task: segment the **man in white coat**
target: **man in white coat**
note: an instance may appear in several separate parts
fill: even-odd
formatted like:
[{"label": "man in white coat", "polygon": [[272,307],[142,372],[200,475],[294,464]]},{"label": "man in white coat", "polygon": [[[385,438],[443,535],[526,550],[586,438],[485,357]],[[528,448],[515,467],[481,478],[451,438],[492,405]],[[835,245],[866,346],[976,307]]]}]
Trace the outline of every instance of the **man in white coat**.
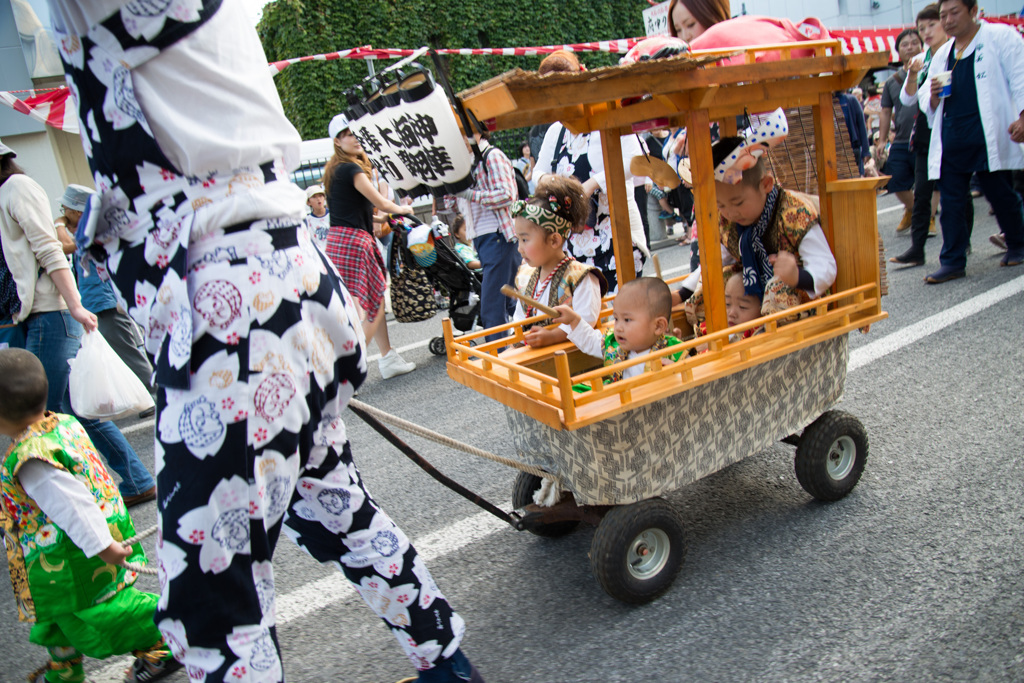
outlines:
[{"label": "man in white coat", "polygon": [[[985,195],[992,206],[1007,245],[1007,252],[1001,262],[1002,267],[1024,264],[1024,209],[1019,195],[1012,189],[1012,170],[1024,168],[1024,73],[1024,39],[1010,26],[977,22],[977,0],[939,0],[940,20],[951,40],[937,50],[928,70],[930,86],[919,89],[920,108],[927,116],[932,128],[928,160],[929,178],[937,180],[942,202],[941,222],[943,241],[939,269],[925,278],[928,283],[941,283],[964,276],[971,232],[965,214],[970,176],[977,171]],[[948,90],[944,92],[940,74],[950,73]]]}]

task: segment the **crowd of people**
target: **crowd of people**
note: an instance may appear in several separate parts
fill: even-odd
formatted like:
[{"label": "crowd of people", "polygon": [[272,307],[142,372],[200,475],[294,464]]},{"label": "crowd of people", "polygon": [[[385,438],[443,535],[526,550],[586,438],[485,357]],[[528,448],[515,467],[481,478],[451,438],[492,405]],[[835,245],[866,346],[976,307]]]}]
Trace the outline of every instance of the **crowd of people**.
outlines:
[{"label": "crowd of people", "polygon": [[[334,148],[320,184],[301,191],[287,175],[297,161],[299,135],[284,115],[260,45],[237,2],[206,2],[195,12],[103,4],[51,0],[66,75],[74,91],[96,189],[70,184],[60,199],[57,220],[41,186],[18,166],[15,149],[0,145],[0,429],[14,444],[0,464],[3,517],[20,616],[34,622],[29,640],[47,648],[51,659],[31,680],[84,682],[83,658],[134,653],[127,681],[154,681],[184,666],[196,680],[283,681],[284,675],[275,625],[272,557],[282,531],[315,560],[336,565],[398,640],[423,682],[484,681],[460,648],[467,626],[442,593],[407,537],[367,492],[356,467],[340,413],[367,376],[366,343],[375,340],[385,381],[416,369],[391,346],[386,320],[388,216],[414,213],[380,178],[343,113],[327,126]],[[618,282],[602,138],[554,123],[523,142],[514,161],[477,131],[464,140],[476,156],[471,187],[446,197],[456,252],[481,279],[480,324],[487,329],[531,317],[533,299],[557,309],[556,326],[534,325],[523,337],[534,348],[568,341],[610,365],[676,345],[685,334],[671,328],[672,306],[682,304],[696,336],[705,330],[696,241],[691,276],[674,292],[657,277]],[[979,22],[976,0],[939,0],[895,39],[901,66],[882,86],[876,111],[854,92],[838,94],[863,175],[884,156],[890,190],[905,208],[897,231],[910,232],[911,246],[891,262],[922,266],[938,203],[943,247],[929,284],[964,277],[973,224],[972,177],[993,208],[1004,267],[1024,263],[1024,146],[1024,40],[1009,27]],[[786,116],[779,110],[753,119],[739,137],[713,134],[712,165],[721,223],[727,321],[757,335],[750,323],[822,296],[835,283],[837,264],[822,230],[816,201],[778,185],[763,154],[785,136]],[[156,480],[114,424],[76,417],[68,398],[68,366],[85,336],[98,330],[156,397]],[[650,220],[689,216],[685,195],[629,171],[633,158],[654,156],[686,174],[686,130],[669,129],[621,138],[628,229],[637,274],[650,257]],[[778,41],[790,28],[769,18],[730,19],[728,0],[671,0],[669,32],[696,48]],[[158,489],[160,594],[138,591],[124,561],[145,561],[141,546],[121,544],[135,534],[127,508],[155,499]],[[573,52],[556,52],[540,62],[540,74],[583,69]],[[606,293],[614,293],[615,325],[605,334],[594,328]],[[40,572],[42,552],[67,561]],[[608,378],[614,382],[645,370],[641,363]],[[517,302],[501,293],[514,285],[525,298]],[[191,106],[197,91],[206,99],[204,107]]]}]

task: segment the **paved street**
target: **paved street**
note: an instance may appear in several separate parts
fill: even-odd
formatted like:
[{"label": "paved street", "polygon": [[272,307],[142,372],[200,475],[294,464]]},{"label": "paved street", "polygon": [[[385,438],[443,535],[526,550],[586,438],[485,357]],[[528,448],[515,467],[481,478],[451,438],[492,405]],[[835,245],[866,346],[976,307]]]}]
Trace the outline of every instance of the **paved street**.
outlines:
[{"label": "paved street", "polygon": [[[869,433],[870,455],[862,481],[850,496],[834,504],[815,503],[795,481],[792,446],[777,445],[666,497],[683,518],[689,542],[686,561],[670,592],[647,606],[630,607],[606,597],[592,576],[588,559],[592,527],[554,541],[515,531],[435,482],[349,412],[346,421],[358,465],[371,492],[416,543],[441,587],[469,624],[464,649],[490,683],[737,681],[1024,681],[1024,354],[1024,268],[999,268],[1000,253],[987,241],[996,224],[980,198],[967,279],[926,287],[921,278],[936,267],[941,238],[929,240],[926,268],[889,269],[890,294],[882,302],[891,317],[864,335],[850,335],[851,364],[841,408],[859,417]],[[283,538],[276,558],[279,632],[290,682],[390,683],[412,672],[394,639],[331,567],[320,567]],[[514,457],[502,406],[447,379],[443,358],[430,355],[425,343],[440,332],[440,317],[423,323],[392,326],[392,341],[419,370],[384,382],[373,361],[360,400],[488,451]],[[514,471],[409,435],[400,434],[439,469],[508,510]],[[18,623],[10,590],[0,587],[0,683],[19,681],[44,661],[45,652],[27,642],[28,626]],[[904,251],[910,237],[893,233],[901,213],[893,197],[881,198],[879,223],[889,256]],[[145,463],[153,466],[152,421],[124,425]],[[689,248],[674,246],[657,251],[667,277],[687,270]],[[128,658],[86,664],[95,683],[116,681]],[[132,509],[138,528],[155,524],[154,502]],[[155,578],[142,577],[138,586],[156,591]]]}]

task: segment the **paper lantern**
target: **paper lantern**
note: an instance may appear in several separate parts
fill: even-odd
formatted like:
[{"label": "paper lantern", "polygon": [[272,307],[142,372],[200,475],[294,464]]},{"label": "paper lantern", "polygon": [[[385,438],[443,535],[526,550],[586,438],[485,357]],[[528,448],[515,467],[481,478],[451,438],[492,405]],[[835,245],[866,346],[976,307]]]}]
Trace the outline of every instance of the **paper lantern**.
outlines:
[{"label": "paper lantern", "polygon": [[418,174],[436,195],[456,193],[473,186],[471,174],[473,158],[465,143],[444,90],[437,87],[431,72],[421,65],[413,63],[399,82],[399,91],[403,104],[401,116],[392,120],[406,149],[403,158],[410,170]]}]

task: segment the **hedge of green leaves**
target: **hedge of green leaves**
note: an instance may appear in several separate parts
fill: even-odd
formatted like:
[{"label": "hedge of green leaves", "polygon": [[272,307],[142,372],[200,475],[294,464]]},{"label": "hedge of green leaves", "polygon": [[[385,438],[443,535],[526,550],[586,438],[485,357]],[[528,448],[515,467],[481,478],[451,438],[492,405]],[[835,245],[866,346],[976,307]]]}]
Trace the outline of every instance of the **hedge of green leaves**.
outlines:
[{"label": "hedge of green leaves", "polygon": [[[650,5],[643,0],[462,0],[458,2],[439,0],[324,0],[320,2],[297,0],[277,0],[267,5],[257,29],[270,62],[366,45],[382,48],[416,48],[426,45],[439,48],[511,47],[574,43],[643,36],[642,10]],[[369,74],[365,60],[341,60],[326,62],[308,62],[293,65],[274,77],[287,115],[305,139],[326,137],[329,120],[344,107],[343,91],[361,82]],[[456,93],[515,67],[536,70],[540,57],[452,56],[448,58],[449,77]],[[591,52],[580,57],[591,68],[615,63],[619,56]],[[432,67],[429,57],[421,62]],[[390,62],[379,62],[380,69]]]}]

